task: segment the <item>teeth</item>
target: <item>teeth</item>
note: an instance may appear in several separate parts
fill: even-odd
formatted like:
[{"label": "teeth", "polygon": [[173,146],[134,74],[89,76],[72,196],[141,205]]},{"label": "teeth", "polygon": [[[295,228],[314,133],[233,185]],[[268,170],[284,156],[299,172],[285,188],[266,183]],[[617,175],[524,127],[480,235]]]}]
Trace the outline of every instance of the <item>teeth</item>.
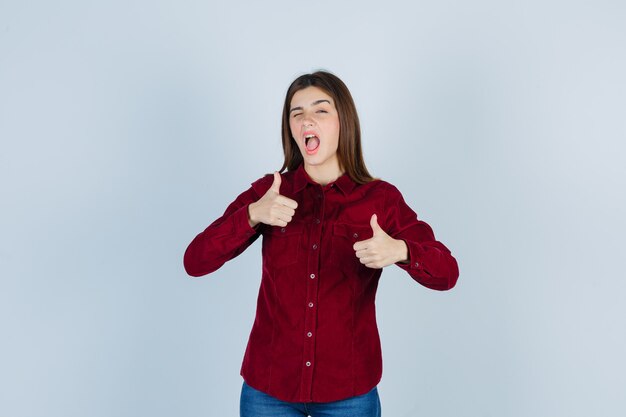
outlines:
[{"label": "teeth", "polygon": [[309,139],[313,137],[315,137],[315,135],[311,134],[308,135],[307,136],[306,134],[305,139]]}]

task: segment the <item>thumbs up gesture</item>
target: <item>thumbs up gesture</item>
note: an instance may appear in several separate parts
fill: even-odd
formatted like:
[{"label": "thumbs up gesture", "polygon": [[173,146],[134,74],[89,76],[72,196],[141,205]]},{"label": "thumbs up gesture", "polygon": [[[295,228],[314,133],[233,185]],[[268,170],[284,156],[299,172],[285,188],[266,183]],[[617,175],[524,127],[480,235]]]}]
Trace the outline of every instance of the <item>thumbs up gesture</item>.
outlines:
[{"label": "thumbs up gesture", "polygon": [[397,262],[403,262],[408,260],[408,247],[404,241],[395,239],[388,235],[380,226],[377,221],[377,215],[373,214],[370,220],[370,225],[373,231],[373,236],[369,239],[357,242],[352,246],[361,263],[370,268],[379,269]]},{"label": "thumbs up gesture", "polygon": [[274,179],[272,185],[264,195],[257,201],[248,206],[249,225],[254,228],[257,224],[262,223],[269,225],[284,227],[292,220],[298,205],[296,201],[280,195],[280,186],[282,181],[280,173],[274,171]]}]

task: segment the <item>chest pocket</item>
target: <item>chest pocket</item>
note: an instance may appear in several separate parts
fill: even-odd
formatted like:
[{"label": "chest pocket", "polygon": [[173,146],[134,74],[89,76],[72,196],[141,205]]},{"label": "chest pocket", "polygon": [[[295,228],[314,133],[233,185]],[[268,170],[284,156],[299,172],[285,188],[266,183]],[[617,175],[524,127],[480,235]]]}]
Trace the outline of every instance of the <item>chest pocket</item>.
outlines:
[{"label": "chest pocket", "polygon": [[302,254],[302,245],[304,230],[304,225],[302,222],[292,221],[284,227],[274,226],[269,226],[263,235],[262,254],[264,264],[276,268],[280,268],[295,264],[301,260]]},{"label": "chest pocket", "polygon": [[373,236],[373,232],[370,226],[356,225],[345,223],[335,223],[333,227],[331,255],[331,263],[342,270],[350,272],[358,272],[362,269],[368,269],[365,265],[361,264],[354,251],[353,246],[356,242],[369,239]]}]

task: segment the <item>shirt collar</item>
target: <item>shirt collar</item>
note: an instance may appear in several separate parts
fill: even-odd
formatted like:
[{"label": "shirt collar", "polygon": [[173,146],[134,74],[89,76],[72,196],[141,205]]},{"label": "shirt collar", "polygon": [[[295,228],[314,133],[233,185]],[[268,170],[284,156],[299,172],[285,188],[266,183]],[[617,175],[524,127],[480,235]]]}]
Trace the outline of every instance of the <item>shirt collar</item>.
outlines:
[{"label": "shirt collar", "polygon": [[[299,192],[309,183],[313,185],[320,185],[313,181],[310,177],[306,172],[304,168],[304,164],[302,162],[296,170],[294,175],[293,190],[295,192]],[[357,184],[351,179],[347,173],[345,173],[337,179],[334,183],[344,195],[348,195],[352,191]]]}]

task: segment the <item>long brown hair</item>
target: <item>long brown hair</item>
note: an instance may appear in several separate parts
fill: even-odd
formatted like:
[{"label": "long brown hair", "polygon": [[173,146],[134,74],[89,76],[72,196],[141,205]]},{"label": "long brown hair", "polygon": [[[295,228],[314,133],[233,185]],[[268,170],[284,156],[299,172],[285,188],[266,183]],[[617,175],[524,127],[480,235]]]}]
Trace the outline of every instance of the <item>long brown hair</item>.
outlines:
[{"label": "long brown hair", "polygon": [[282,117],[282,142],[284,154],[284,162],[280,172],[286,168],[290,171],[297,169],[299,165],[303,163],[303,158],[290,130],[289,117],[289,111],[292,98],[297,91],[312,86],[320,88],[334,100],[339,119],[340,127],[337,155],[340,169],[344,170],[355,183],[362,184],[375,180],[368,171],[365,165],[362,152],[360,125],[354,101],[346,85],[335,75],[325,71],[317,71],[310,74],[304,74],[295,79],[289,87],[286,94]]}]

